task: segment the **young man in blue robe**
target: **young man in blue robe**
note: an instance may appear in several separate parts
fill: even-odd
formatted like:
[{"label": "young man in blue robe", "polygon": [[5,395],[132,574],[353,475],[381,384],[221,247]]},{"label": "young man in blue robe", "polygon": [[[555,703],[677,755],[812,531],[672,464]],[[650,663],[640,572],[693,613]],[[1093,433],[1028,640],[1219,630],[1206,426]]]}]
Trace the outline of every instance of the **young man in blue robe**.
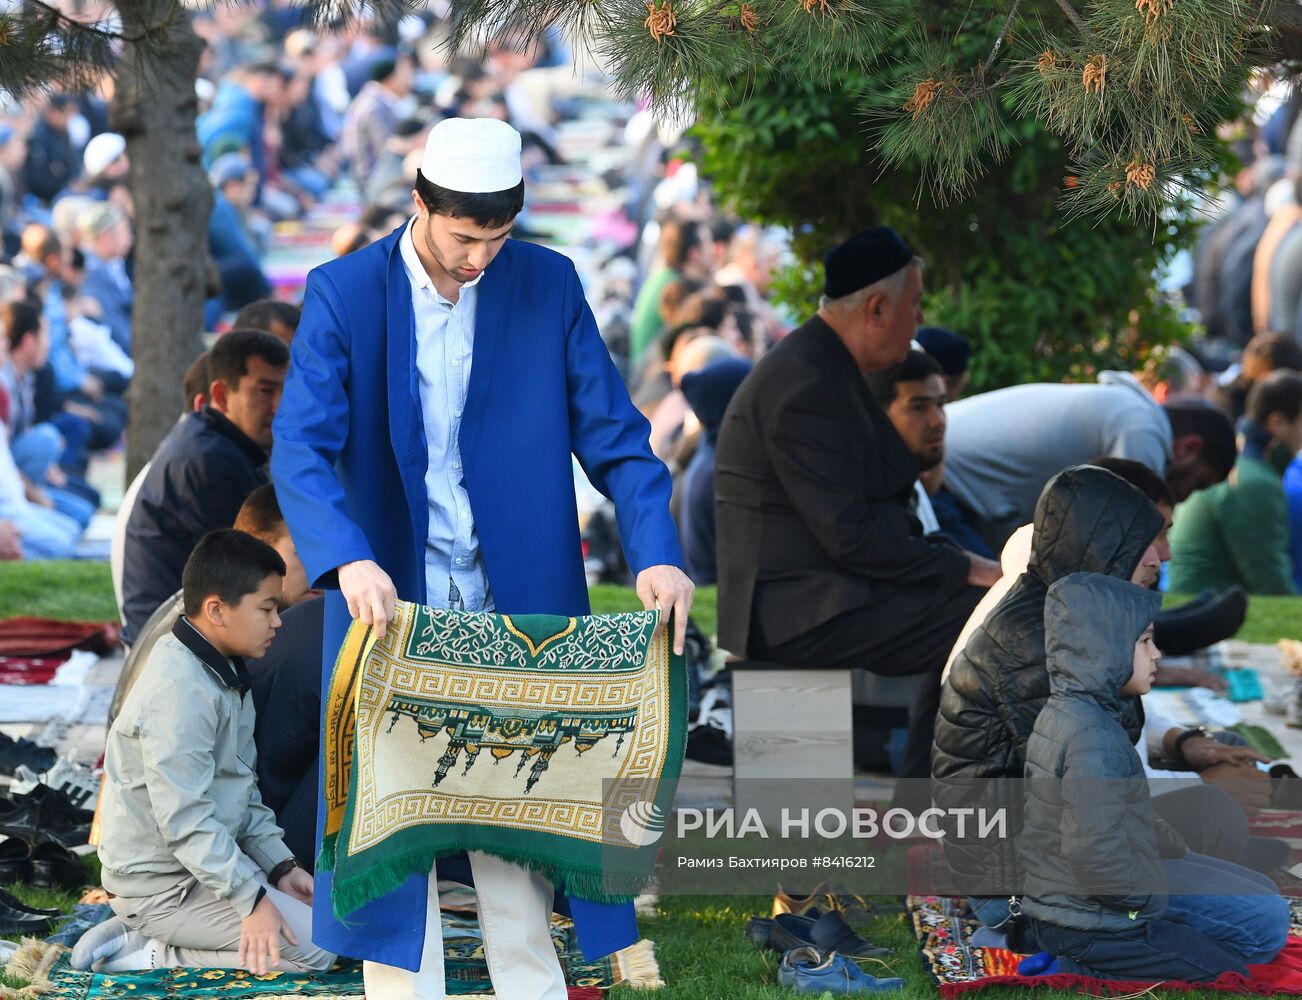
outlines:
[{"label": "young man in blue robe", "polygon": [[[577,616],[589,611],[573,484],[572,454],[595,486],[614,501],[624,548],[644,606],[673,610],[675,648],[681,649],[692,596],[669,511],[670,475],[648,447],[648,424],[634,408],[601,339],[573,264],[561,254],[507,238],[524,199],[519,134],[500,121],[449,119],[432,129],[413,193],[416,215],[386,239],[311,271],[275,432],[272,473],[283,512],[313,586],[326,588],[323,686],[352,618],[385,631],[396,598],[468,610]],[[329,874],[317,872],[313,941],[364,961],[368,995],[386,1000],[445,997],[435,873],[418,877],[340,923],[331,916]],[[496,993],[514,1000],[564,1000],[566,988],[548,930],[554,887],[519,866],[472,851],[486,955]],[[584,955],[596,957],[633,943],[637,933],[632,909],[569,899]]]}]

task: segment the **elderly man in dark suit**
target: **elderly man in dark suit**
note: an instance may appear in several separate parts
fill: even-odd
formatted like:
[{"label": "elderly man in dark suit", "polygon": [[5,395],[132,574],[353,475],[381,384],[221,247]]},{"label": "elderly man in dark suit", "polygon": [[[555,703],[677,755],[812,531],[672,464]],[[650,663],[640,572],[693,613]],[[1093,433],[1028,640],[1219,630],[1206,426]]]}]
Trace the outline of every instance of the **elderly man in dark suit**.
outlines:
[{"label": "elderly man in dark suit", "polygon": [[901,777],[927,778],[941,671],[948,649],[982,594],[999,576],[998,565],[934,538],[924,538],[913,508],[917,462],[869,391],[864,375],[902,362],[921,318],[921,262],[893,230],[878,226],[846,241],[827,256],[825,293],[817,315],[784,339],[757,364],[730,404],[719,436],[716,475],[720,645],[736,654],[814,668],[863,668],[884,676],[923,675],[913,711]]}]

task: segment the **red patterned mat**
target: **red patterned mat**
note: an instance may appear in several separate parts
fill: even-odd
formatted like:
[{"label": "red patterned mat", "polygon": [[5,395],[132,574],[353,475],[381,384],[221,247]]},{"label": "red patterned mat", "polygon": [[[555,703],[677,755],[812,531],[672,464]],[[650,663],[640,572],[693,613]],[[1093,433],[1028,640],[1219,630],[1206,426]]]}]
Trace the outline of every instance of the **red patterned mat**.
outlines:
[{"label": "red patterned mat", "polygon": [[[1302,865],[1302,811],[1264,810],[1249,821],[1250,832],[1255,836],[1277,838],[1287,841],[1291,847],[1290,866]],[[1284,895],[1291,897],[1302,897],[1302,878],[1290,872],[1283,875],[1276,873],[1275,877]]]},{"label": "red patterned mat", "polygon": [[1239,994],[1302,994],[1302,900],[1293,900],[1293,933],[1281,955],[1268,965],[1249,966],[1250,977],[1227,972],[1212,983],[1198,983],[1104,980],[1075,975],[1019,976],[1016,971],[1022,956],[1006,949],[974,947],[970,938],[979,925],[962,898],[942,896],[909,896],[906,903],[926,969],[939,986],[941,997],[948,998],[993,986],[1004,986],[1066,990],[1097,997],[1135,995],[1159,986],[1164,990],[1213,990]]}]

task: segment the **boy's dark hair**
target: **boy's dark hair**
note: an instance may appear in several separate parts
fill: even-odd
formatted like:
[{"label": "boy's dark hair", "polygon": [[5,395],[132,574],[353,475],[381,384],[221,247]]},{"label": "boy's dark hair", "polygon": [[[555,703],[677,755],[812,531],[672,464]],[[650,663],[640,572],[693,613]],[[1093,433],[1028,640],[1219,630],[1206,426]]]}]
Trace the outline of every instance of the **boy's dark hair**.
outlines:
[{"label": "boy's dark hair", "polygon": [[482,228],[493,229],[513,222],[523,208],[524,200],[524,184],[523,179],[513,188],[497,192],[475,193],[456,192],[432,183],[418,169],[415,185],[416,192],[431,214],[469,219]]},{"label": "boy's dark hair", "polygon": [[880,406],[885,409],[895,401],[898,392],[897,387],[899,382],[922,381],[931,376],[943,376],[943,370],[939,362],[928,353],[911,349],[902,362],[883,371],[870,374],[866,378],[869,389]]},{"label": "boy's dark hair", "polygon": [[1154,504],[1164,504],[1169,507],[1175,507],[1174,496],[1170,487],[1164,478],[1142,463],[1134,460],[1110,456],[1100,456],[1086,463],[1113,473],[1137,488]]},{"label": "boy's dark hair", "polygon": [[1273,333],[1265,333],[1253,337],[1244,348],[1243,357],[1245,361],[1250,357],[1261,360],[1269,371],[1283,369],[1302,370],[1302,345],[1291,334]]},{"label": "boy's dark hair", "polygon": [[195,396],[200,395],[207,397],[211,383],[208,364],[209,352],[205,350],[194,360],[185,373],[183,386],[185,394],[185,413],[191,412]]},{"label": "boy's dark hair", "polygon": [[246,330],[236,329],[220,337],[208,354],[208,370],[209,384],[220,380],[232,389],[236,389],[241,378],[247,373],[249,358],[258,357],[274,367],[283,368],[288,366],[290,358],[288,348],[283,341],[271,334],[261,330]]},{"label": "boy's dark hair", "polygon": [[28,334],[39,332],[41,320],[41,309],[35,304],[26,300],[9,302],[0,311],[0,323],[3,327],[11,349],[16,349]]},{"label": "boy's dark hair", "polygon": [[294,304],[270,298],[265,298],[247,304],[238,311],[232,325],[234,329],[260,330],[270,332],[270,323],[277,322],[287,327],[291,332],[295,331],[301,318],[301,308]]},{"label": "boy's dark hair", "polygon": [[662,255],[667,265],[676,271],[681,270],[691,250],[703,245],[702,227],[698,222],[690,220],[671,220],[663,223],[661,229],[660,244]]},{"label": "boy's dark hair", "polygon": [[1245,410],[1247,418],[1264,428],[1268,416],[1278,413],[1288,421],[1294,421],[1302,409],[1302,375],[1292,369],[1279,369],[1257,381],[1248,392]]},{"label": "boy's dark hair", "polygon": [[1198,462],[1208,467],[1222,479],[1228,476],[1237,458],[1237,446],[1234,430],[1229,417],[1219,408],[1203,400],[1186,399],[1166,402],[1163,407],[1171,424],[1173,436],[1178,438],[1190,435],[1198,436],[1204,442]]},{"label": "boy's dark hair", "polygon": [[231,529],[219,529],[204,536],[190,554],[182,574],[183,607],[187,617],[199,614],[205,599],[216,594],[226,604],[237,604],[248,594],[256,592],[264,580],[272,574],[284,576],[287,570],[283,559],[270,545],[244,532]]},{"label": "boy's dark hair", "polygon": [[685,278],[674,281],[669,281],[662,290],[657,307],[658,314],[669,322],[674,323],[680,322],[678,312],[691,297],[707,288],[706,284],[692,279]]},{"label": "boy's dark hair", "polygon": [[235,520],[234,529],[247,533],[271,545],[285,534],[286,528],[285,520],[277,499],[274,484],[266,484],[254,490],[245,500]]}]

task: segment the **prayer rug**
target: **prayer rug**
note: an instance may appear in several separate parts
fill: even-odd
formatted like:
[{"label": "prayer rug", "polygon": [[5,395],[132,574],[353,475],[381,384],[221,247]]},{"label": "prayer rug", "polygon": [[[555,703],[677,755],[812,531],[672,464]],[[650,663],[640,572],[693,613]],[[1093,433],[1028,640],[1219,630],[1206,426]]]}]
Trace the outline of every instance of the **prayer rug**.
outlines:
[{"label": "prayer rug", "polygon": [[[6,970],[9,975],[32,984],[13,991],[14,997],[38,996],[52,1000],[117,1000],[129,997],[137,1000],[247,998],[262,1000],[296,1000],[300,998],[331,997],[363,1000],[364,986],[360,963],[351,963],[329,973],[301,973],[273,972],[259,976],[241,969],[172,969],[116,974],[101,974],[70,969],[66,948],[28,940]],[[460,954],[454,954],[455,939],[447,943],[447,994],[469,1000],[493,996],[481,950],[476,957],[462,944]],[[623,980],[635,986],[638,980],[603,978],[595,965],[589,967],[584,977],[592,982],[568,987],[568,1000],[601,1000],[601,989]],[[565,939],[577,947],[571,932]],[[0,1000],[6,1000],[4,988],[0,986]],[[576,966],[566,965],[567,977]],[[658,978],[647,985],[660,985]]]},{"label": "prayer rug", "polygon": [[1237,703],[1249,701],[1260,700],[1265,696],[1259,676],[1253,668],[1238,668],[1225,671],[1224,677],[1228,684],[1228,696],[1232,702]]},{"label": "prayer rug", "polygon": [[33,617],[17,617],[0,621],[0,656],[46,656],[69,653],[76,648],[100,654],[109,653],[120,644],[118,623],[69,622]]},{"label": "prayer rug", "polygon": [[1302,897],[1302,881],[1295,873],[1302,862],[1302,812],[1282,810],[1263,810],[1249,820],[1249,831],[1255,836],[1283,839],[1289,844],[1290,850],[1289,866],[1291,871],[1287,874],[1274,876],[1284,895],[1290,897]]},{"label": "prayer rug", "polygon": [[410,875],[428,872],[435,859],[463,850],[482,850],[536,871],[576,897],[604,902],[631,901],[649,882],[660,828],[668,815],[685,748],[686,674],[683,658],[671,654],[667,628],[656,635],[660,612],[572,618],[455,612],[399,602],[383,642],[375,642],[371,628],[354,621],[338,656],[324,714],[323,744],[326,820],[320,866],[334,872],[332,906],[340,919],[400,886]]},{"label": "prayer rug", "polygon": [[1094,996],[1135,996],[1159,986],[1162,990],[1215,991],[1243,994],[1281,994],[1302,995],[1302,940],[1299,923],[1302,901],[1292,901],[1293,916],[1291,935],[1283,952],[1271,964],[1248,966],[1250,977],[1227,972],[1212,983],[1198,983],[1109,980],[1065,974],[1018,976],[1018,966],[1024,956],[1006,949],[975,947],[971,936],[980,925],[962,897],[930,896],[909,896],[907,906],[921,952],[924,968],[937,983],[943,999],[994,986],[1066,990]]},{"label": "prayer rug", "polygon": [[50,657],[20,657],[0,656],[0,685],[22,685],[45,684],[53,680],[59,666],[67,659],[66,655]]},{"label": "prayer rug", "polygon": [[[559,955],[566,982],[572,987],[608,988],[617,984],[626,984],[635,988],[658,988],[663,986],[652,943],[646,939],[616,953],[591,962],[583,958],[573,921],[553,914],[551,929],[552,938]],[[442,918],[447,986],[450,995],[491,992],[491,982],[484,954],[482,937],[477,919],[444,911]]]},{"label": "prayer rug", "polygon": [[1278,761],[1291,756],[1271,731],[1262,725],[1245,722],[1229,727],[1230,730],[1244,738],[1250,747],[1260,753],[1271,761]]}]

